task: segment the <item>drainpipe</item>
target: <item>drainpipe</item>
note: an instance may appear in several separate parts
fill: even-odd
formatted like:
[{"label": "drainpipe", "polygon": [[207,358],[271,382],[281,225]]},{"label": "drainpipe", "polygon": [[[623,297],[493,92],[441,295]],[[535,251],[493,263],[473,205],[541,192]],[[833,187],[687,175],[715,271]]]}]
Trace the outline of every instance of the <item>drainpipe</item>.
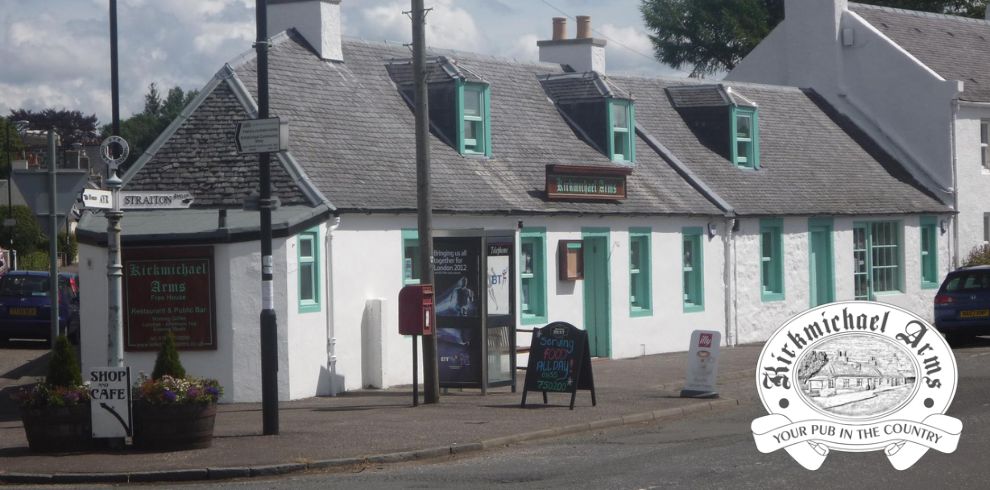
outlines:
[{"label": "drainpipe", "polygon": [[340,225],[341,220],[340,216],[335,216],[333,224],[328,227],[325,240],[326,286],[325,290],[327,299],[326,326],[327,350],[327,369],[329,376],[329,389],[331,398],[338,394],[335,386],[336,366],[337,358],[335,354],[336,346],[336,342],[333,318],[335,312],[333,284],[332,277],[333,264],[332,255],[332,245],[333,233]]},{"label": "drainpipe", "polygon": [[952,116],[950,122],[950,163],[952,171],[952,197],[953,201],[952,206],[957,213],[952,220],[952,224],[953,228],[951,240],[952,244],[951,252],[952,256],[951,261],[953,270],[959,266],[959,258],[960,254],[959,245],[959,210],[958,175],[955,146],[956,146],[956,122],[959,110],[959,99],[953,99],[952,104]]},{"label": "drainpipe", "polygon": [[735,303],[735,276],[734,243],[733,229],[736,219],[727,217],[724,221],[725,227],[725,232],[723,235],[723,252],[724,258],[723,271],[724,293],[724,309],[726,325],[725,335],[726,339],[726,345],[734,346],[738,344],[736,318],[734,303]]}]

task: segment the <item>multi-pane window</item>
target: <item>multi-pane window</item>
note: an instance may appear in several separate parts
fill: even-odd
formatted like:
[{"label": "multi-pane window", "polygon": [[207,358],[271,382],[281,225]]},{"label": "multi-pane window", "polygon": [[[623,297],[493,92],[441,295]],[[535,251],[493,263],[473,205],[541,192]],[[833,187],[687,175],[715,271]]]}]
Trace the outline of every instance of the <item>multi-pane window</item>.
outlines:
[{"label": "multi-pane window", "polygon": [[320,307],[319,288],[319,249],[318,244],[319,230],[315,228],[301,233],[297,237],[297,256],[299,285],[298,294],[299,312],[319,311]]},{"label": "multi-pane window", "polygon": [[634,136],[635,132],[634,109],[630,101],[613,99],[610,103],[610,156],[613,161],[624,162],[634,162]]},{"label": "multi-pane window", "polygon": [[984,170],[990,171],[990,121],[986,120],[981,120],[980,125],[980,145],[981,163]]},{"label": "multi-pane window", "polygon": [[403,280],[403,284],[407,285],[412,284],[419,284],[421,276],[420,259],[420,249],[418,237],[418,231],[414,229],[404,229],[402,232],[402,251],[403,263],[402,268]]},{"label": "multi-pane window", "polygon": [[462,154],[478,154],[490,156],[491,152],[490,139],[488,85],[469,83],[461,86],[461,119],[460,148]]},{"label": "multi-pane window", "polygon": [[731,130],[731,154],[733,163],[740,167],[759,168],[758,114],[755,108],[734,107],[732,111]]},{"label": "multi-pane window", "polygon": [[937,264],[937,226],[936,219],[932,217],[922,217],[920,221],[921,263],[921,279],[923,288],[936,288],[939,286]]},{"label": "multi-pane window", "polygon": [[530,228],[521,230],[519,263],[520,277],[520,288],[521,320],[523,324],[530,324],[545,323],[547,318],[546,297],[546,262],[545,229]]},{"label": "multi-pane window", "polygon": [[983,242],[990,242],[990,213],[984,213],[983,226]]},{"label": "multi-pane window", "polygon": [[885,222],[859,223],[854,225],[854,273],[855,299],[870,300],[877,293],[901,291],[901,239],[899,223],[894,221],[883,221]]},{"label": "multi-pane window", "polygon": [[682,294],[683,308],[685,312],[700,311],[704,310],[703,289],[703,264],[702,241],[702,227],[691,227],[682,229],[682,284],[683,290]]},{"label": "multi-pane window", "polygon": [[783,250],[782,245],[782,221],[778,219],[762,219],[760,225],[760,249],[761,271],[761,297],[763,301],[784,300]]},{"label": "multi-pane window", "polygon": [[647,228],[632,228],[630,232],[630,306],[631,316],[643,316],[651,313],[651,266],[650,243],[651,230]]}]

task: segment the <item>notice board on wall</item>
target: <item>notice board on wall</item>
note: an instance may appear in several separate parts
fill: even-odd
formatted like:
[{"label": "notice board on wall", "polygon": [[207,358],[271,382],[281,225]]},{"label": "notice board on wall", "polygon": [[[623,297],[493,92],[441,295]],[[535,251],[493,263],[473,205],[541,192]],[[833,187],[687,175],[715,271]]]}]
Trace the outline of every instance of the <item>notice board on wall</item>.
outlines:
[{"label": "notice board on wall", "polygon": [[177,348],[184,350],[217,350],[214,261],[212,246],[195,247],[160,247],[124,248],[122,253],[123,273],[123,300],[124,346],[126,351],[153,351],[159,349],[168,331],[174,334]]},{"label": "notice board on wall", "polygon": [[577,390],[591,390],[592,406],[596,405],[596,398],[587,332],[579,329],[566,322],[553,322],[542,328],[534,329],[524,385],[521,406],[525,408],[527,391],[539,391],[543,393],[544,404],[547,404],[547,392],[571,393],[570,409],[573,409]]}]

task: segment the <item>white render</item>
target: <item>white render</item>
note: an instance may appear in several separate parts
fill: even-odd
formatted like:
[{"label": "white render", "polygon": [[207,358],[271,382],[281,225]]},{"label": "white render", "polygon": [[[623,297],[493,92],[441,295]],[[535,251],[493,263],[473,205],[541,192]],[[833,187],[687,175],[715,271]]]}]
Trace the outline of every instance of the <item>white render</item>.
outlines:
[{"label": "white render", "polygon": [[969,103],[957,100],[965,82],[944,79],[848,8],[848,0],[786,0],[784,20],[744,59],[726,76],[727,80],[759,82],[813,88],[840,112],[849,117],[873,139],[906,167],[916,179],[937,197],[960,213],[951,232],[953,240],[951,264],[957,267],[971,250],[984,242],[983,215],[990,212],[990,199],[986,198],[990,174],[981,169],[979,119],[990,119],[990,104]]},{"label": "white render", "polygon": [[[434,216],[434,230],[514,230],[518,245],[520,218],[525,228],[546,228],[548,321],[566,321],[584,329],[582,281],[558,281],[556,253],[558,240],[582,238],[582,228],[608,228],[610,253],[611,358],[622,358],[686,350],[693,329],[722,330],[725,345],[765,340],[784,321],[809,307],[808,217],[783,218],[785,301],[760,301],[759,218],[740,218],[738,230],[729,234],[732,221],[720,218],[571,216]],[[279,398],[285,401],[369,387],[383,388],[411,384],[412,338],[398,334],[398,293],[402,286],[402,230],[417,227],[414,215],[347,215],[337,223],[320,225],[321,308],[319,312],[300,313],[298,307],[297,241],[295,237],[274,239],[275,295],[279,342]],[[260,303],[260,245],[257,241],[214,245],[218,347],[217,351],[181,351],[182,361],[190,375],[217,378],[225,388],[224,402],[256,402],[261,400],[259,325]],[[887,294],[877,298],[930,318],[934,289],[920,288],[920,248],[917,216],[834,217],[833,241],[836,301],[853,299],[852,223],[886,220],[899,221],[902,231],[903,293]],[[80,244],[80,275],[85,300],[81,301],[83,366],[97,366],[106,364],[106,252],[103,248]],[[641,317],[629,315],[629,228],[651,228],[651,270],[652,315]],[[715,224],[715,236],[703,235],[704,311],[684,313],[682,302],[682,230],[686,227],[706,227]],[[125,352],[125,362],[135,372],[150,373],[156,355],[151,352]],[[947,270],[949,247],[948,235],[938,234],[939,275]],[[529,346],[530,334],[519,333],[516,340],[519,346]],[[517,292],[517,328],[533,328],[519,322]],[[734,286],[726,295],[726,276]]]},{"label": "white render", "polygon": [[539,51],[539,61],[544,62],[570,65],[577,73],[594,71],[601,74],[605,74],[605,52],[606,40],[590,38],[583,38],[581,39],[572,39],[545,41],[538,41]]},{"label": "white render", "polygon": [[268,2],[267,12],[268,18],[268,34],[271,36],[293,27],[302,35],[324,60],[343,61],[341,42],[341,19],[340,0],[284,0]]}]

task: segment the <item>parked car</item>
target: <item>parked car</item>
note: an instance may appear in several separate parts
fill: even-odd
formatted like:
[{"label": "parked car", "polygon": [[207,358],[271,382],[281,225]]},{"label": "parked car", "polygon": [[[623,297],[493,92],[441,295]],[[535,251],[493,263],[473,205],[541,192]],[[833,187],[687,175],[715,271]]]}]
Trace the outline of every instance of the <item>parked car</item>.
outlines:
[{"label": "parked car", "polygon": [[944,334],[969,336],[990,334],[990,265],[982,265],[961,268],[949,273],[944,280],[934,299],[934,311],[935,327]]},{"label": "parked car", "polygon": [[[36,271],[10,271],[0,278],[0,341],[6,341],[12,338],[38,338],[50,340],[51,332],[51,307],[49,299],[49,273]],[[59,330],[78,343],[79,334],[79,284],[77,274],[61,273],[58,275],[59,287]]]}]

